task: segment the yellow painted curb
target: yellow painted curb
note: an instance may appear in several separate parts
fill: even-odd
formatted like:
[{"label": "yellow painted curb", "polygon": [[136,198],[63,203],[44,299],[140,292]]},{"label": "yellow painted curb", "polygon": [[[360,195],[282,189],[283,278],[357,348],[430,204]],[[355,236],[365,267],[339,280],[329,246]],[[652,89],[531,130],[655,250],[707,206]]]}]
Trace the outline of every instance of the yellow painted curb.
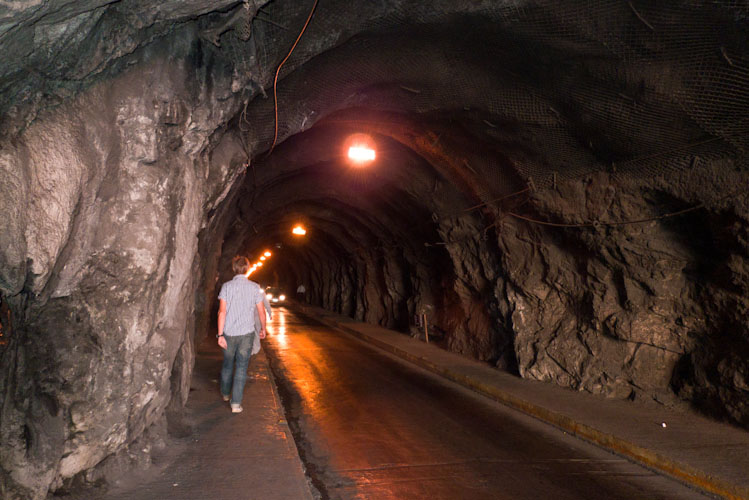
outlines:
[{"label": "yellow painted curb", "polygon": [[424,358],[417,356],[351,328],[334,320],[318,317],[317,319],[327,325],[352,335],[410,362],[503,404],[554,426],[601,447],[628,458],[645,466],[662,472],[681,481],[705,491],[732,500],[749,500],[749,490],[733,484],[729,484],[704,472],[679,463],[643,447],[575,421],[571,418],[518,398],[499,389],[437,365]]}]

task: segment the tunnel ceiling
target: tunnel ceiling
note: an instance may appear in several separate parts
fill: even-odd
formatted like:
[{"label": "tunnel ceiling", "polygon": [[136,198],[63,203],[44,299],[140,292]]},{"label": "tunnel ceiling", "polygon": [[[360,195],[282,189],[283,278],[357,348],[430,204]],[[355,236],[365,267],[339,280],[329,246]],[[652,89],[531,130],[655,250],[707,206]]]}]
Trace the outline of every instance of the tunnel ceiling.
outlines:
[{"label": "tunnel ceiling", "polygon": [[[266,194],[288,199],[289,205],[275,207],[275,214],[293,212],[298,190],[306,191],[301,177],[286,185],[290,172],[313,167],[323,186],[333,173],[319,163],[341,161],[319,156],[338,154],[347,133],[370,132],[387,151],[378,169],[387,161],[389,170],[374,172],[366,182],[385,182],[377,196],[401,197],[401,189],[424,205],[413,211],[391,205],[392,210],[413,216],[397,223],[431,230],[429,217],[451,215],[488,200],[494,200],[524,188],[530,179],[537,188],[602,170],[623,178],[651,177],[686,170],[705,159],[745,157],[747,138],[746,10],[740,3],[683,2],[677,7],[615,2],[564,5],[551,2],[347,2],[321,2],[316,8],[301,40],[281,69],[275,107],[273,76],[303,27],[315,2],[235,2],[10,2],[3,5],[0,38],[6,62],[1,71],[5,136],[21,131],[41,113],[163,51],[166,38],[189,44],[189,63],[207,67],[204,79],[230,78],[230,93],[214,97],[232,101],[223,120],[217,120],[215,135],[235,134],[254,169],[244,182],[257,188],[258,176],[278,187]],[[284,148],[282,161],[266,155],[275,137],[278,147],[295,134],[322,127],[328,134],[290,141]],[[422,158],[437,177],[432,186],[404,163],[410,156]],[[380,211],[348,204],[333,212],[351,212],[367,228]],[[458,189],[446,198],[433,196],[440,181]],[[255,197],[241,196],[240,212],[252,212]],[[327,192],[351,191],[351,185],[331,181]],[[392,215],[381,212],[380,230],[391,225]],[[399,168],[401,177],[388,182],[380,180]],[[314,205],[326,207],[323,196]]]},{"label": "tunnel ceiling", "polygon": [[[75,478],[96,481],[113,464],[158,435],[159,423],[182,408],[188,396],[196,343],[214,329],[217,287],[230,275],[230,258],[274,250],[273,261],[255,276],[263,284],[278,283],[290,291],[305,282],[312,304],[419,337],[413,316],[425,314],[437,344],[521,376],[609,397],[691,408],[749,427],[749,162],[749,5],[740,1],[601,1],[399,0],[97,1],[0,0],[0,310],[2,323],[0,397],[3,414],[0,496],[41,499],[49,491],[65,492]],[[365,133],[376,147],[377,160],[363,168],[346,159],[347,140]],[[299,221],[309,228],[307,238],[292,238],[288,229]]]}]

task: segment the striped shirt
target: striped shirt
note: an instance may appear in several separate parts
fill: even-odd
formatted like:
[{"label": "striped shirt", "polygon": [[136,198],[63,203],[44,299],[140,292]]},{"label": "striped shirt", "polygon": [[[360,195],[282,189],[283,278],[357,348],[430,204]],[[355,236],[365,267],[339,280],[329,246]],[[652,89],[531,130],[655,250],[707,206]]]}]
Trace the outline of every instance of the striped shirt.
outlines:
[{"label": "striped shirt", "polygon": [[257,304],[262,303],[265,295],[258,284],[247,279],[244,274],[234,276],[232,280],[225,282],[222,286],[218,298],[226,301],[226,316],[224,326],[224,336],[236,336],[249,334],[255,331],[254,312]]}]

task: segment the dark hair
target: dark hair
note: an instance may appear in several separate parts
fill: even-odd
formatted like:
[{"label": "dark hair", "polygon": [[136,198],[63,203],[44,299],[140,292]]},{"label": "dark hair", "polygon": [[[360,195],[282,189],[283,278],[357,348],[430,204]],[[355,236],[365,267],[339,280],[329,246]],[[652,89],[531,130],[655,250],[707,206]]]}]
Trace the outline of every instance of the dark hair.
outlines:
[{"label": "dark hair", "polygon": [[235,256],[232,260],[232,268],[235,273],[240,274],[245,274],[249,269],[250,265],[249,261],[246,257],[242,256]]}]

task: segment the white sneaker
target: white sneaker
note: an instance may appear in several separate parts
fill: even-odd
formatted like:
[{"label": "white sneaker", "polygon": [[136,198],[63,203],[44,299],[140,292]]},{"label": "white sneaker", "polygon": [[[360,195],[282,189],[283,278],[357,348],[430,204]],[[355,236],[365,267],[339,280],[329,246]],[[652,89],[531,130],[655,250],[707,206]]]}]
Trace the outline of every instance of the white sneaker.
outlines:
[{"label": "white sneaker", "polygon": [[241,413],[243,410],[241,404],[237,403],[232,403],[231,405],[231,409],[232,413]]}]

